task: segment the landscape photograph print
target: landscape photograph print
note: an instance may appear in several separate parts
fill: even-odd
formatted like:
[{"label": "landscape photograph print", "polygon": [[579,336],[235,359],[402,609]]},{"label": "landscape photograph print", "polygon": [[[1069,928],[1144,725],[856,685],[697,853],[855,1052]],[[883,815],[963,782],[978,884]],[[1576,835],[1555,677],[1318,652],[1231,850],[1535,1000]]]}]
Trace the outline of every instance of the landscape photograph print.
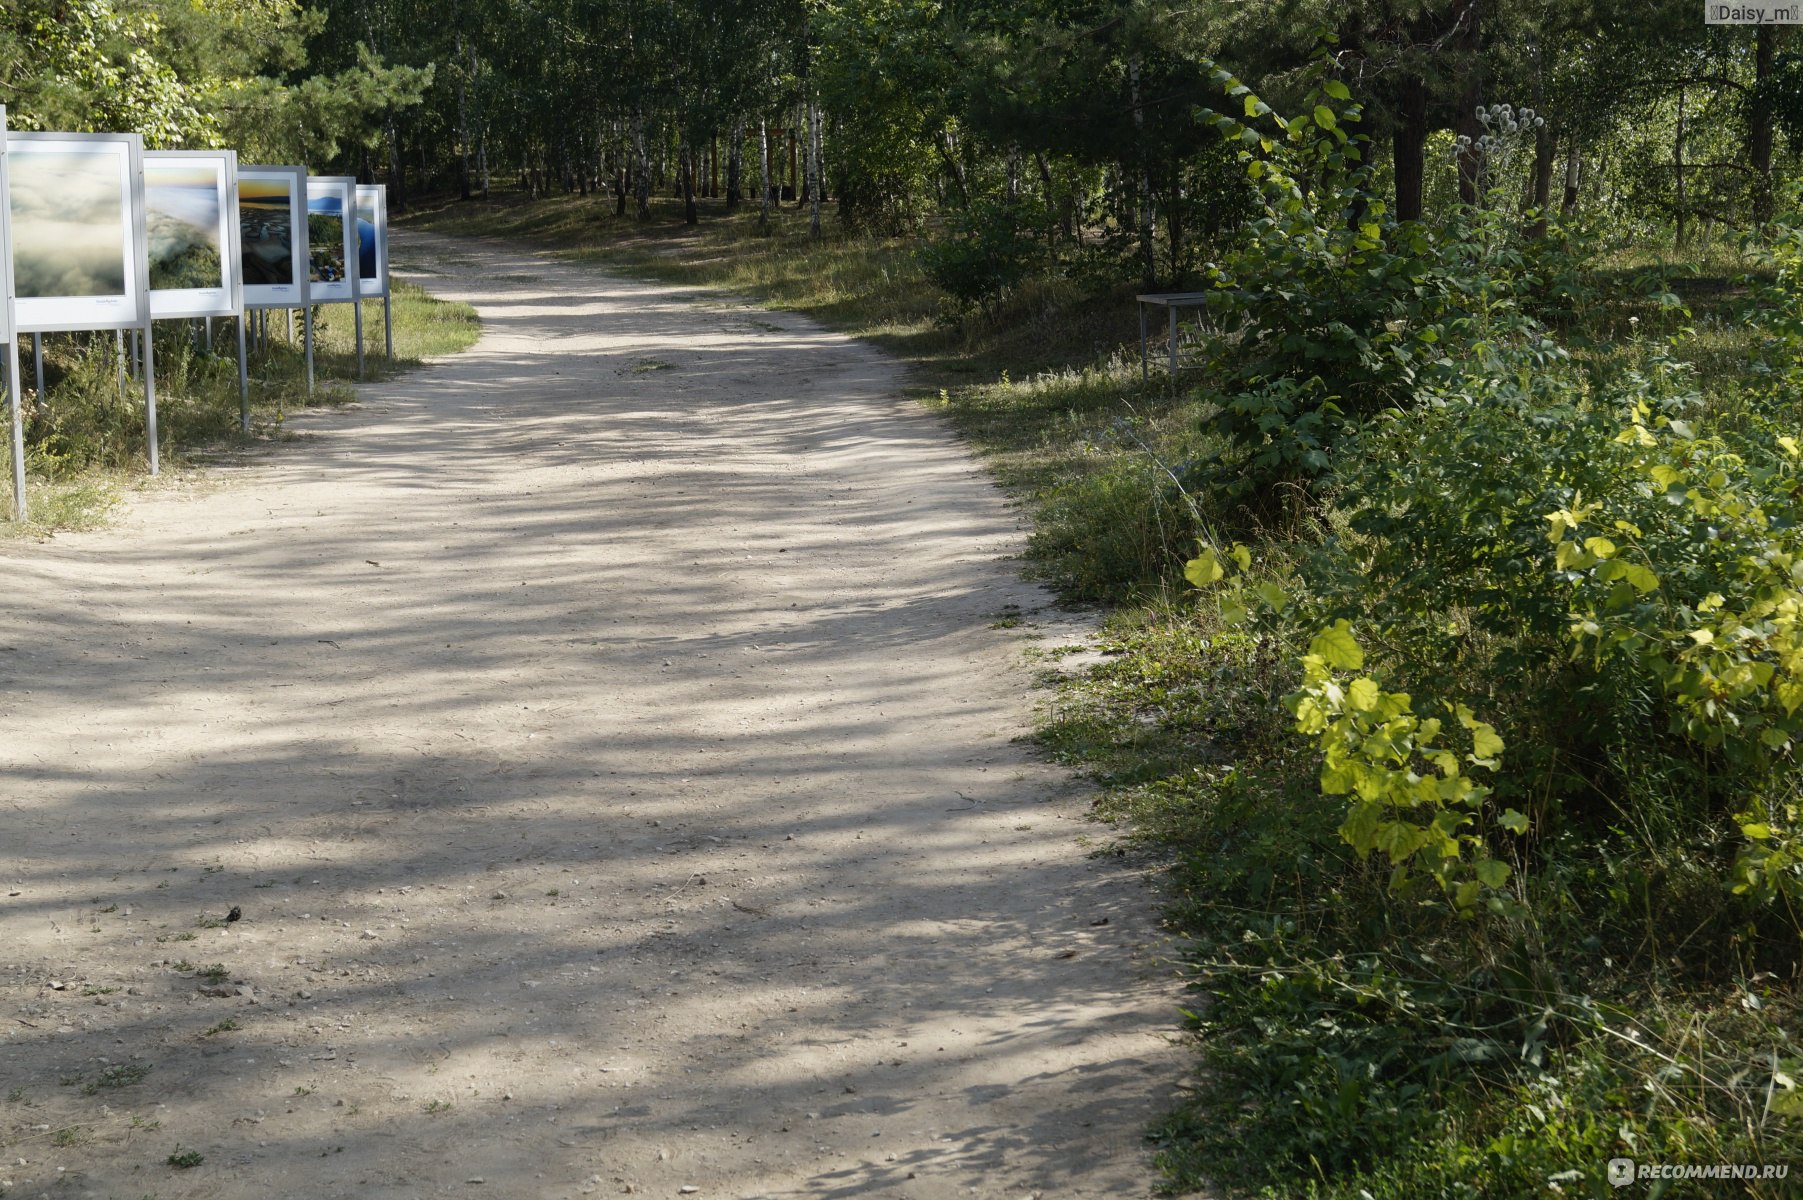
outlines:
[{"label": "landscape photograph print", "polygon": [[285,286],[294,284],[292,228],[292,186],[290,178],[266,179],[241,176],[238,188],[244,282],[248,285]]},{"label": "landscape photograph print", "polygon": [[202,163],[147,163],[145,169],[145,195],[150,289],[155,290],[215,289],[225,287],[220,241],[220,196],[219,175],[224,164]]},{"label": "landscape photograph print", "polygon": [[8,150],[16,296],[23,298],[101,297],[125,295],[129,198],[118,152],[112,148],[94,149],[14,141]]},{"label": "landscape photograph print", "polygon": [[308,203],[308,233],[310,253],[310,277],[314,282],[334,283],[347,279],[344,246],[344,214],[342,197],[335,195],[311,197]]}]

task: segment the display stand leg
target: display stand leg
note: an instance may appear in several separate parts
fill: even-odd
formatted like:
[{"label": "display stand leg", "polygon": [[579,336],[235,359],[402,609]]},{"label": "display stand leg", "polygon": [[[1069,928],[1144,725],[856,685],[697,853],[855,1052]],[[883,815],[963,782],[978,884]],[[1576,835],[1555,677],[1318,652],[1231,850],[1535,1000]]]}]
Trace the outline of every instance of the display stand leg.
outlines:
[{"label": "display stand leg", "polygon": [[362,382],[364,377],[364,360],[362,304],[361,300],[353,300],[353,307],[354,314],[357,372],[356,377],[358,382]]},{"label": "display stand leg", "polygon": [[41,407],[46,403],[45,398],[46,387],[43,348],[43,333],[36,333],[34,337],[34,357],[36,392],[36,402]]},{"label": "display stand leg", "polygon": [[1169,338],[1168,355],[1171,392],[1175,394],[1178,365],[1178,313],[1176,305],[1169,305]]},{"label": "display stand leg", "polygon": [[315,392],[314,336],[311,305],[302,310],[304,333],[304,350],[306,362],[307,386],[309,397]]},{"label": "display stand leg", "polygon": [[1146,305],[1142,300],[1139,304],[1140,332],[1140,342],[1142,373],[1142,386],[1149,381],[1148,350],[1149,329]]},{"label": "display stand leg", "polygon": [[241,430],[248,434],[251,429],[247,359],[244,321],[240,318],[237,322],[237,343],[238,363],[241,403]]},{"label": "display stand leg", "polygon": [[210,355],[213,351],[213,334],[212,317],[203,318],[204,334],[204,343],[206,352]]},{"label": "display stand leg", "polygon": [[116,336],[118,387],[120,401],[125,404],[128,400],[128,381],[127,354],[124,330],[117,330]]},{"label": "display stand leg", "polygon": [[10,454],[14,494],[14,508],[16,520],[26,520],[27,508],[23,436],[23,392],[17,340],[7,343],[5,380],[10,412]]},{"label": "display stand leg", "polygon": [[159,472],[159,461],[153,357],[148,321],[142,337],[143,375],[146,409],[146,428],[150,474],[155,477]]},{"label": "display stand leg", "polygon": [[385,293],[382,299],[384,312],[385,355],[392,364],[394,356],[393,342],[391,299],[389,295]]},{"label": "display stand leg", "polygon": [[287,340],[290,345],[294,344],[295,338],[294,313],[293,309],[286,310],[287,324]]}]

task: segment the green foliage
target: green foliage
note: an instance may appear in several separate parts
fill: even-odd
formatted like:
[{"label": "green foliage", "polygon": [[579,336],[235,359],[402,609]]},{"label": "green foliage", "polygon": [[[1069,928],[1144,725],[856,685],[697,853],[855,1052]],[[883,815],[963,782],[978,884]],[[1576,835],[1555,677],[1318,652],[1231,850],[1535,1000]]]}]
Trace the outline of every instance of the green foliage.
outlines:
[{"label": "green foliage", "polygon": [[[1461,913],[1473,913],[1483,891],[1500,889],[1512,874],[1509,865],[1492,856],[1481,833],[1489,789],[1474,781],[1465,765],[1497,770],[1504,742],[1464,704],[1446,705],[1469,736],[1472,751],[1461,758],[1442,738],[1442,719],[1416,716],[1409,694],[1385,692],[1374,679],[1362,676],[1345,681],[1337,673],[1362,669],[1365,656],[1344,619],[1316,634],[1302,660],[1303,684],[1288,700],[1298,732],[1315,739],[1323,757],[1321,788],[1327,796],[1347,796],[1348,811],[1339,833],[1361,857],[1378,850],[1392,863],[1391,890],[1407,894],[1414,869],[1424,870],[1442,888]],[[1528,818],[1512,808],[1495,817],[1495,824],[1516,835],[1527,832]],[[1493,900],[1493,909],[1503,911],[1500,900]]]},{"label": "green foliage", "polygon": [[1035,270],[1047,262],[1046,250],[1031,233],[1034,225],[1022,206],[983,200],[951,219],[946,233],[921,249],[922,259],[928,277],[949,296],[962,314],[979,311],[993,320],[1009,298]]}]

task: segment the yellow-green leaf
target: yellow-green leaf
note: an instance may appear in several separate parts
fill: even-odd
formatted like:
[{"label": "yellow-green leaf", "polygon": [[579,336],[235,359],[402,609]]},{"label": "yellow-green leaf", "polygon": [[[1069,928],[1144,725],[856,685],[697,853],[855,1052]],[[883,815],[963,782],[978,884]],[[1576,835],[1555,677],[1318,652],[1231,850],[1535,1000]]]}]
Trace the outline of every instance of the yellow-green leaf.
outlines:
[{"label": "yellow-green leaf", "polygon": [[1322,128],[1330,131],[1337,128],[1337,120],[1333,111],[1324,105],[1318,104],[1313,108],[1313,115],[1315,123]]},{"label": "yellow-green leaf", "polygon": [[1527,817],[1517,810],[1510,808],[1498,818],[1498,822],[1506,829],[1519,835],[1525,834],[1529,827],[1529,821]]},{"label": "yellow-green leaf", "polygon": [[1333,626],[1315,635],[1310,644],[1310,653],[1320,657],[1324,663],[1334,668],[1348,670],[1357,670],[1362,668],[1364,661],[1363,652],[1350,630],[1349,622],[1343,618],[1335,621]]},{"label": "yellow-green leaf", "polygon": [[1347,101],[1351,99],[1351,93],[1345,84],[1337,80],[1330,79],[1323,82],[1322,87],[1323,92],[1333,99]]},{"label": "yellow-green leaf", "polygon": [[1287,607],[1289,600],[1287,593],[1278,584],[1268,581],[1257,584],[1253,589],[1270,608],[1277,612],[1282,612]]},{"label": "yellow-green leaf", "polygon": [[1357,711],[1368,712],[1376,708],[1381,695],[1378,685],[1369,678],[1360,678],[1353,681],[1348,691],[1349,706]]},{"label": "yellow-green leaf", "polygon": [[1231,558],[1238,565],[1242,571],[1250,570],[1252,563],[1251,551],[1245,544],[1236,542],[1231,548],[1229,552]]},{"label": "yellow-green leaf", "polygon": [[1609,539],[1599,536],[1594,536],[1584,540],[1584,548],[1599,559],[1608,559],[1613,557],[1617,550],[1616,545]]},{"label": "yellow-green leaf", "polygon": [[1659,585],[1658,577],[1649,569],[1643,565],[1635,563],[1623,563],[1622,575],[1637,591],[1644,593],[1656,590]]},{"label": "yellow-green leaf", "polygon": [[1185,578],[1198,588],[1206,588],[1225,578],[1225,570],[1212,549],[1204,548],[1197,557],[1186,564],[1185,571]]}]

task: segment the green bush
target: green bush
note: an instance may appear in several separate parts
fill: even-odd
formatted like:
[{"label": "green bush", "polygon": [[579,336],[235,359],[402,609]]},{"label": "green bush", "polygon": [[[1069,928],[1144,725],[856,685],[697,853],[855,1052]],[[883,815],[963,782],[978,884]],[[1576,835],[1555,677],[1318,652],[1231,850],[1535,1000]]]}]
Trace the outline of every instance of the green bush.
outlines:
[{"label": "green bush", "polygon": [[1045,225],[1045,215],[1036,204],[978,199],[956,217],[945,234],[924,246],[920,255],[929,278],[950,297],[960,315],[979,311],[994,319],[1006,301],[1034,271],[1049,263],[1048,252],[1033,232]]}]

